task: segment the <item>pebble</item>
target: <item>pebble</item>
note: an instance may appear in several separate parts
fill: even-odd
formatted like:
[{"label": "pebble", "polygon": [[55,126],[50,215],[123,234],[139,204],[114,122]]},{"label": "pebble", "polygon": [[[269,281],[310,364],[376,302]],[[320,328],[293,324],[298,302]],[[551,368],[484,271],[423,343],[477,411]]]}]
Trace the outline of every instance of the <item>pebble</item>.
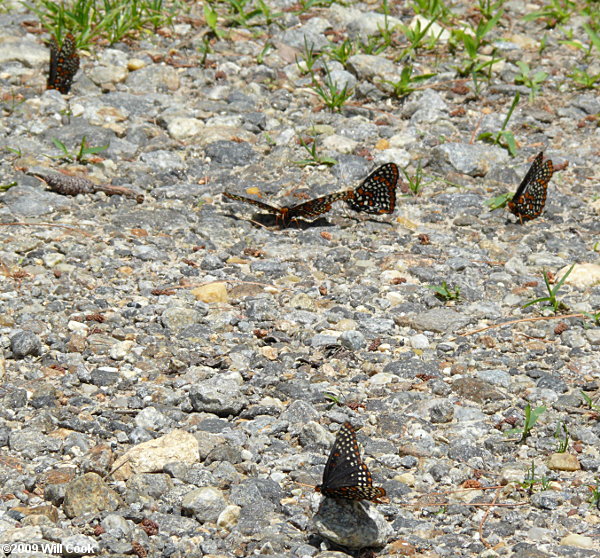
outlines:
[{"label": "pebble", "polygon": [[552,470],[565,471],[576,471],[581,469],[580,465],[578,460],[576,456],[565,452],[561,453],[555,453],[551,454],[548,460],[548,468]]}]

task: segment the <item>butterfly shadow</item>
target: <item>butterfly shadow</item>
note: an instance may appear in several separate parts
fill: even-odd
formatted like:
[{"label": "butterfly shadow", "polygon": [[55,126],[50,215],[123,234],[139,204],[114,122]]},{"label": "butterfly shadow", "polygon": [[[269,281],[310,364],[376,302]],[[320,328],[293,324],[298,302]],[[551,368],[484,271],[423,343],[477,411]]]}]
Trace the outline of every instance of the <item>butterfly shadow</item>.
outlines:
[{"label": "butterfly shadow", "polygon": [[320,217],[312,221],[307,221],[302,219],[296,218],[287,221],[283,221],[280,217],[265,213],[258,213],[253,215],[251,219],[247,219],[232,213],[227,216],[240,222],[241,221],[249,222],[255,225],[270,229],[276,228],[283,229],[294,229],[305,230],[320,227],[332,227],[335,226],[324,217]]}]

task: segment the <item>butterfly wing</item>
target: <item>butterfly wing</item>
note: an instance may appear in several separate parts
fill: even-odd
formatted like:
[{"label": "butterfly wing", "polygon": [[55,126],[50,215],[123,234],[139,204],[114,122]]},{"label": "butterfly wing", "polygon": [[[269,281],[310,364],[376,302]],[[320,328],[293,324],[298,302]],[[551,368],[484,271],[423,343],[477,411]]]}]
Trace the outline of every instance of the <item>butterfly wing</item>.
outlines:
[{"label": "butterfly wing", "polygon": [[553,164],[551,160],[543,161],[543,152],[540,152],[536,157],[531,167],[517,189],[511,201],[507,204],[509,211],[518,217],[521,222],[531,220],[539,216],[543,210],[547,196],[547,190],[548,184],[553,174]]},{"label": "butterfly wing", "polygon": [[316,217],[331,210],[333,202],[340,200],[348,199],[350,192],[340,192],[338,193],[329,194],[288,208],[288,216],[290,219],[300,217]]},{"label": "butterfly wing", "polygon": [[240,201],[256,206],[268,212],[281,216],[283,212],[280,208],[275,207],[260,201],[227,192],[223,192],[222,195],[228,198],[233,200]]},{"label": "butterfly wing", "polygon": [[348,199],[348,203],[351,209],[373,214],[393,213],[396,200],[396,187],[399,177],[399,171],[397,165],[393,163],[387,163],[374,170],[354,191],[352,196]]},{"label": "butterfly wing", "polygon": [[70,33],[65,36],[60,50],[56,41],[53,37],[50,43],[50,65],[49,76],[47,82],[47,89],[55,89],[64,94],[68,93],[70,89],[75,75],[79,68],[80,60],[76,48],[76,41],[73,35]]},{"label": "butterfly wing", "polygon": [[324,469],[322,485],[316,486],[316,490],[330,497],[354,500],[370,500],[377,503],[386,494],[383,488],[373,486],[371,473],[361,459],[355,432],[350,423],[346,422],[340,429],[337,436]]},{"label": "butterfly wing", "polygon": [[57,74],[57,66],[59,54],[59,47],[54,37],[53,36],[48,45],[50,49],[50,60],[49,75],[47,81],[47,89],[55,89],[56,80]]}]

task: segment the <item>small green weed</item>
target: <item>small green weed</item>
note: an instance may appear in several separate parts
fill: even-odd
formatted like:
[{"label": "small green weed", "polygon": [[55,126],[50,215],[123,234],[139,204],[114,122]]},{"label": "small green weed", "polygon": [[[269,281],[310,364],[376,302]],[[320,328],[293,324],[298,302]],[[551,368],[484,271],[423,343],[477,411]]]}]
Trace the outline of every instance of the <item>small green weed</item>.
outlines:
[{"label": "small green weed", "polygon": [[551,0],[549,4],[545,6],[540,10],[528,14],[523,17],[523,21],[529,21],[537,19],[544,19],[547,25],[552,28],[567,21],[570,17],[572,13],[577,7],[575,3],[570,0]]},{"label": "small green weed", "polygon": [[317,94],[323,101],[326,107],[333,112],[339,112],[346,102],[353,94],[353,89],[348,87],[347,82],[341,90],[331,76],[328,66],[324,63],[324,68],[326,73],[323,84],[317,80],[314,73],[312,75],[312,87]]},{"label": "small green weed", "polygon": [[332,45],[329,49],[329,54],[331,59],[336,60],[343,65],[345,65],[350,57],[355,53],[355,47],[353,43],[347,38],[342,42],[338,44],[340,45],[334,46]]},{"label": "small green weed", "polygon": [[515,83],[524,85],[530,90],[529,97],[530,102],[534,100],[541,88],[541,84],[545,81],[548,76],[546,72],[542,71],[532,72],[528,64],[522,61],[517,61],[516,63],[519,68],[521,73],[515,77]]},{"label": "small green weed", "polygon": [[274,46],[271,42],[267,41],[263,47],[261,51],[257,57],[257,64],[263,64],[265,58],[268,54],[274,47]]},{"label": "small green weed", "polygon": [[513,192],[508,192],[489,199],[484,202],[488,207],[490,212],[499,209],[506,207],[507,202],[511,200],[513,196]]},{"label": "small green weed", "polygon": [[[222,38],[226,36],[226,32],[222,30],[218,27],[218,15],[212,6],[212,5],[207,2],[203,3],[203,11],[206,23],[214,36],[218,38]],[[207,45],[205,41],[205,53]]]},{"label": "small green weed", "polygon": [[13,148],[8,146],[4,146],[4,150],[5,149],[10,152],[14,153],[18,158],[22,157],[22,150],[19,148]]},{"label": "small green weed", "polygon": [[0,192],[4,192],[17,185],[18,183],[15,181],[12,182],[4,184],[0,184]]},{"label": "small green weed", "polygon": [[443,0],[413,0],[412,4],[412,8],[415,14],[421,15],[429,19],[447,20],[450,15],[450,9],[444,4]]},{"label": "small green weed", "polygon": [[[400,30],[408,41],[409,45],[403,49],[400,55],[396,57],[396,61],[400,61],[409,56],[412,56],[424,43],[429,30],[436,21],[436,18],[432,18],[422,30],[420,20],[417,20],[414,28],[404,25],[400,25]],[[432,49],[437,42],[437,37],[429,37],[427,46]]]},{"label": "small green weed", "polygon": [[426,285],[426,289],[427,288],[435,292],[436,296],[441,299],[445,301],[456,300],[460,300],[460,288],[457,286],[451,289],[444,280],[441,285]]},{"label": "small green weed", "polygon": [[483,70],[489,67],[488,78],[490,80],[492,65],[498,62],[493,53],[491,59],[483,61],[480,57],[479,50],[488,43],[485,37],[496,25],[504,13],[500,10],[490,20],[481,19],[475,29],[471,26],[467,29],[457,29],[452,31],[451,42],[455,47],[457,42],[462,43],[464,50],[467,54],[467,58],[462,65],[455,68],[459,76],[465,77],[470,75],[475,78],[483,74]]},{"label": "small green weed", "polygon": [[330,7],[337,0],[300,0],[299,3],[300,8],[298,12],[299,14],[304,13],[315,7]]},{"label": "small green weed", "polygon": [[511,436],[515,434],[521,434],[521,438],[517,441],[521,443],[525,441],[531,434],[531,430],[539,418],[546,410],[546,406],[539,406],[534,409],[533,410],[528,402],[525,408],[525,414],[523,428],[515,428],[505,431],[505,435]]},{"label": "small green weed", "polygon": [[[314,68],[315,64],[321,55],[315,51],[312,41],[309,46],[305,35],[304,40],[304,48],[302,52],[302,59],[300,62],[296,57],[296,65],[301,74],[314,73]],[[302,66],[302,62],[304,63],[304,67]]]},{"label": "small green weed", "polygon": [[438,74],[427,74],[413,75],[413,65],[405,65],[402,70],[400,75],[400,79],[396,81],[386,80],[382,81],[392,86],[394,94],[397,98],[402,98],[408,95],[417,89],[417,88],[413,86]]},{"label": "small green weed", "polygon": [[584,89],[594,89],[600,86],[600,73],[591,75],[585,70],[576,68],[572,73],[567,75],[581,88]]},{"label": "small green weed", "polygon": [[522,488],[526,489],[530,495],[532,494],[535,486],[540,484],[542,490],[547,490],[549,483],[549,479],[545,476],[538,478],[535,475],[535,465],[533,460],[531,466],[528,470],[524,479],[520,484]]},{"label": "small green weed", "polygon": [[424,185],[423,182],[423,177],[422,166],[421,161],[418,161],[417,167],[413,176],[409,175],[406,169],[408,167],[400,169],[406,179],[408,183],[409,188],[413,195],[416,196],[420,194]]},{"label": "small green weed", "polygon": [[590,40],[590,48],[588,54],[590,54],[593,46],[600,54],[600,37],[592,27],[589,23],[583,23],[582,26],[588,35]]},{"label": "small green weed", "polygon": [[594,400],[588,395],[583,391],[580,390],[580,394],[584,400],[586,406],[591,410],[600,411],[600,406],[594,403]]},{"label": "small green weed", "polygon": [[173,17],[173,8],[168,8],[162,0],[139,0],[131,2],[124,0],[105,0],[99,3],[94,0],[75,0],[71,2],[56,2],[49,0],[42,0],[32,3],[23,4],[37,15],[43,27],[53,36],[60,40],[69,31],[73,32],[77,40],[78,48],[89,48],[92,42],[99,38],[106,38],[111,45],[127,36],[132,36],[147,28],[155,30],[162,26],[171,24]]},{"label": "small green weed", "polygon": [[360,40],[358,44],[359,49],[366,54],[378,55],[385,51],[393,43],[393,31],[389,25],[387,4],[385,1],[383,5],[384,16],[384,25],[378,29],[379,33],[369,36],[366,43]]},{"label": "small green weed", "polygon": [[548,291],[548,296],[535,299],[523,305],[522,308],[525,308],[534,304],[545,302],[549,302],[553,308],[555,315],[560,310],[568,310],[568,307],[557,299],[557,295],[559,290],[567,278],[574,268],[576,264],[573,264],[569,269],[553,287],[550,284],[546,271],[543,271],[544,282]]},{"label": "small green weed", "polygon": [[557,446],[556,453],[565,453],[568,447],[570,436],[567,428],[564,423],[559,421],[557,425],[556,430],[554,436],[557,440]]},{"label": "small green weed", "polygon": [[[587,312],[583,312],[583,314],[597,326],[600,326],[600,312],[592,313]],[[587,322],[584,321],[584,328],[588,328]]]},{"label": "small green weed", "polygon": [[511,131],[506,129],[507,126],[514,111],[520,100],[520,94],[517,92],[515,96],[500,130],[496,133],[486,132],[479,134],[478,139],[483,141],[487,141],[493,144],[498,145],[507,150],[513,158],[516,154],[517,148],[515,139]]},{"label": "small green weed", "polygon": [[85,135],[83,137],[77,151],[70,152],[63,142],[56,138],[52,138],[52,141],[57,148],[63,152],[63,154],[60,158],[73,162],[78,162],[84,164],[88,163],[87,156],[101,152],[105,150],[109,147],[109,143],[103,146],[93,147],[88,146]]},{"label": "small green weed", "polygon": [[322,156],[317,153],[317,139],[315,138],[311,141],[307,142],[300,136],[298,136],[298,140],[302,146],[309,154],[310,158],[297,161],[294,161],[294,164],[304,167],[307,166],[314,166],[323,165],[332,166],[338,163],[336,160],[330,157]]},{"label": "small green weed", "polygon": [[478,7],[480,12],[485,19],[488,20],[492,19],[496,14],[502,7],[506,0],[497,0],[493,2],[490,0],[478,0]]},{"label": "small green weed", "polygon": [[329,408],[330,409],[335,406],[343,406],[343,402],[341,401],[340,397],[333,393],[329,392],[325,392],[323,395],[325,399],[331,402]]}]

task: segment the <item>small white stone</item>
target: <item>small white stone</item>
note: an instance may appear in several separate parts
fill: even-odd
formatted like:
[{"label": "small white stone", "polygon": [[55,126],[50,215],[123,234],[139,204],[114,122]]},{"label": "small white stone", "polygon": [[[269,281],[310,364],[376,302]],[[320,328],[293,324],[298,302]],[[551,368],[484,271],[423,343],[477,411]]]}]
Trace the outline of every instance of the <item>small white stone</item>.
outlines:
[{"label": "small white stone", "polygon": [[67,326],[70,331],[84,335],[87,335],[88,331],[88,326],[84,323],[74,320],[72,320],[68,322]]},{"label": "small white stone", "polygon": [[218,527],[230,530],[236,524],[240,514],[241,507],[236,505],[228,505],[220,514],[216,522]]},{"label": "small white stone", "polygon": [[561,540],[559,544],[563,546],[574,546],[579,548],[590,549],[594,547],[593,538],[577,534],[571,534],[566,536]]},{"label": "small white stone", "polygon": [[410,337],[410,344],[412,348],[419,349],[424,349],[428,347],[430,343],[427,337],[423,334],[418,334]]}]

